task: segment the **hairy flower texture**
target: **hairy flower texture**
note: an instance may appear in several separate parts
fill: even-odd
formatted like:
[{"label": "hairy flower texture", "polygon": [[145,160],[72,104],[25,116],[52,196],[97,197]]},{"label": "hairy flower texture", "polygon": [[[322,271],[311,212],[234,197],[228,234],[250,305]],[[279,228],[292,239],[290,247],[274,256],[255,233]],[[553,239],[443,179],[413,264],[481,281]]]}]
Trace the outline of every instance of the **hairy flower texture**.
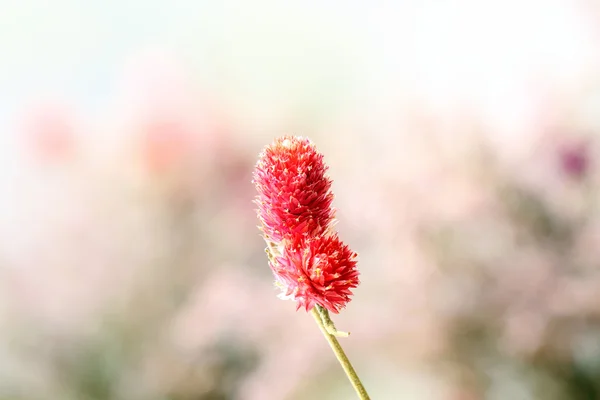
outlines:
[{"label": "hairy flower texture", "polygon": [[357,254],[353,252],[339,239],[337,235],[333,235],[308,238],[297,236],[284,242],[282,253],[271,260],[270,265],[276,279],[276,283],[282,290],[282,297],[292,299],[297,302],[297,309],[303,307],[308,311],[317,304],[336,314],[350,301],[351,289],[357,287],[359,283],[359,274],[356,260]]},{"label": "hairy flower texture", "polygon": [[307,138],[292,136],[285,136],[277,139],[263,150],[256,165],[253,180],[258,192],[255,202],[258,206],[258,214],[266,240],[278,243],[288,236],[301,235],[307,237],[314,237],[325,233],[330,229],[334,218],[334,211],[331,206],[333,195],[330,190],[332,181],[326,176],[327,167],[324,163],[323,157],[316,149],[315,145]]}]

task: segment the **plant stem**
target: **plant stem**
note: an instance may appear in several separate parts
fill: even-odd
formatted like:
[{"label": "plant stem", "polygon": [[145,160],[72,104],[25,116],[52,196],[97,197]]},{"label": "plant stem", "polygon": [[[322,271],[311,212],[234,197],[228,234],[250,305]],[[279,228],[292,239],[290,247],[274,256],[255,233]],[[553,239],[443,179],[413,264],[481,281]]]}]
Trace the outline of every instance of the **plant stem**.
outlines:
[{"label": "plant stem", "polygon": [[350,362],[336,337],[329,333],[321,316],[317,307],[321,307],[317,305],[312,309],[311,313],[315,319],[319,327],[339,361],[358,396],[362,400],[371,400],[352,365]]}]

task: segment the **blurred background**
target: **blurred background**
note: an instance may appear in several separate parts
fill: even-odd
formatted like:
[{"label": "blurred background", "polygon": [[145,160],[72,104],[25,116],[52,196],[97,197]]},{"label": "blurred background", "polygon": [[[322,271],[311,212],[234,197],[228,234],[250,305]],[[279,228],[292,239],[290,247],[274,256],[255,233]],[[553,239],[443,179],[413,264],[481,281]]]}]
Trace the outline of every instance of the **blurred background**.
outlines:
[{"label": "blurred background", "polygon": [[362,282],[348,308],[334,318],[339,329],[353,332],[342,343],[373,399],[475,400],[480,399],[600,399],[600,212],[599,208],[600,56],[600,3],[592,0],[313,1],[156,1],[1,0],[0,23],[0,400],[216,400],[353,399],[354,392],[310,315],[277,298],[254,211],[251,175],[258,153],[278,135],[295,134],[313,138],[331,169],[340,235],[358,254]]}]

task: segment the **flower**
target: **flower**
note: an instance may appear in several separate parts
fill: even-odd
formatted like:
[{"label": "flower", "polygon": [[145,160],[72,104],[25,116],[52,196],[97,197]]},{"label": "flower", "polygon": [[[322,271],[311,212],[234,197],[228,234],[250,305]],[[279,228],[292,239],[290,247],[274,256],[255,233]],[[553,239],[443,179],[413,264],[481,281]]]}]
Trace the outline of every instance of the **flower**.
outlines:
[{"label": "flower", "polygon": [[335,213],[331,206],[333,195],[330,190],[332,181],[326,176],[327,167],[323,161],[323,157],[309,139],[301,137],[285,136],[277,139],[263,150],[256,165],[253,180],[258,192],[256,200],[258,216],[262,224],[262,228],[266,238],[274,242],[279,242],[288,235],[316,236],[325,233],[332,225]]},{"label": "flower", "polygon": [[589,170],[590,162],[590,151],[588,142],[581,142],[562,146],[559,150],[559,158],[561,167],[563,172],[572,179],[579,180],[585,178],[586,174]]},{"label": "flower", "polygon": [[145,121],[141,134],[140,141],[141,152],[146,166],[148,170],[154,173],[162,173],[181,166],[189,156],[195,140],[193,131],[187,126],[176,120],[163,119],[154,117],[156,118]]},{"label": "flower", "polygon": [[285,241],[281,255],[274,257],[269,264],[276,278],[276,283],[282,290],[282,297],[297,300],[297,309],[304,307],[308,312],[316,304],[332,312],[337,313],[350,301],[351,289],[357,287],[359,283],[359,273],[357,269],[356,254],[338,238],[337,234],[326,236],[320,236],[308,238],[297,236]]},{"label": "flower", "polygon": [[50,163],[61,162],[71,160],[75,157],[77,150],[76,132],[74,124],[74,120],[67,109],[61,107],[57,104],[44,104],[32,110],[28,113],[24,128],[27,150],[32,152],[36,160],[45,163]]},{"label": "flower", "polygon": [[351,290],[359,285],[359,273],[356,267],[356,255],[341,241],[333,229],[334,216],[335,212],[331,205],[334,196],[331,190],[332,181],[326,176],[327,168],[320,153],[309,139],[301,137],[285,136],[277,139],[262,151],[255,168],[253,181],[258,192],[255,202],[258,206],[257,212],[265,240],[268,245],[269,264],[275,277],[276,284],[282,291],[281,298],[296,300],[298,309],[303,307],[309,312],[316,304],[337,314],[350,300]]}]

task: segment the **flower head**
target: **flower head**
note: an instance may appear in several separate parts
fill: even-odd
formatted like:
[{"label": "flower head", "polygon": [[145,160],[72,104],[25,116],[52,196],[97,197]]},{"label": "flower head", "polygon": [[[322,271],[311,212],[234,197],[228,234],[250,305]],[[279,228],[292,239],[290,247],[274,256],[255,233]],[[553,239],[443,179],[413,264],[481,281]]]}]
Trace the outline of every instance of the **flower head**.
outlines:
[{"label": "flower head", "polygon": [[296,300],[298,309],[304,307],[307,311],[318,305],[337,314],[350,301],[351,289],[356,288],[359,282],[359,275],[356,265],[356,255],[341,241],[333,230],[334,214],[332,203],[331,181],[326,175],[327,168],[321,155],[310,140],[302,137],[285,136],[277,139],[260,154],[254,173],[254,183],[259,193],[255,201],[258,206],[257,212],[265,239],[268,245],[269,263],[276,280],[276,285],[282,289],[281,297]]},{"label": "flower head", "polygon": [[351,289],[357,287],[359,283],[359,273],[356,266],[356,254],[335,235],[310,238],[296,236],[284,242],[282,253],[271,260],[270,266],[275,276],[277,285],[281,287],[283,296],[297,301],[297,309],[304,307],[308,312],[316,304],[337,314],[350,301]]},{"label": "flower head", "polygon": [[327,168],[323,161],[323,157],[316,149],[313,143],[308,138],[289,136],[285,136],[275,140],[272,144],[266,147],[260,155],[254,172],[253,181],[258,191],[258,195],[255,202],[258,206],[258,214],[265,237],[274,242],[280,242],[285,236],[294,235],[313,236],[325,233],[331,226],[334,216],[334,211],[331,206],[333,195],[330,190],[332,181],[326,176]]}]

